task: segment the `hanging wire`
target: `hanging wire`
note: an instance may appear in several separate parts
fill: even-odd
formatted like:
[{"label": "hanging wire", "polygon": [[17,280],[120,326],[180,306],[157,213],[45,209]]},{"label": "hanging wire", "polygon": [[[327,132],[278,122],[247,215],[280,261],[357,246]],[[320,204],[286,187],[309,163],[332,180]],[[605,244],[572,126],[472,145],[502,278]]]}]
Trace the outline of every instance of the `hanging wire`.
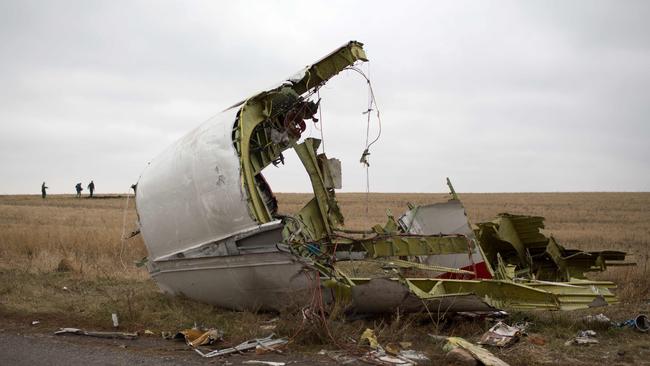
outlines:
[{"label": "hanging wire", "polygon": [[[362,113],[367,115],[366,137],[365,148],[361,157],[360,162],[365,165],[366,171],[366,204],[365,211],[367,224],[369,220],[369,195],[370,187],[369,164],[368,160],[370,153],[370,147],[379,140],[382,130],[380,111],[376,101],[370,78],[360,69],[354,66],[346,68],[358,73],[366,80],[368,87],[368,108]],[[370,131],[371,113],[374,109],[378,123],[378,135],[370,142]],[[371,73],[368,65],[368,75]]]},{"label": "hanging wire", "polygon": [[[360,69],[356,67],[348,67],[347,69],[354,71],[360,74],[367,82],[369,95],[368,96],[368,109],[362,113],[368,115],[367,121],[368,121],[366,141],[366,148],[370,148],[372,145],[378,141],[381,135],[382,131],[382,125],[379,107],[378,106],[370,78]],[[378,123],[378,134],[373,140],[369,142],[370,122],[370,114],[374,109]]]},{"label": "hanging wire", "polygon": [[320,90],[318,88],[317,93],[317,95],[319,103],[319,118],[320,128],[316,127],[320,131],[321,139],[322,153],[325,154],[325,145],[324,132],[324,128],[322,114],[322,107],[320,94]]}]

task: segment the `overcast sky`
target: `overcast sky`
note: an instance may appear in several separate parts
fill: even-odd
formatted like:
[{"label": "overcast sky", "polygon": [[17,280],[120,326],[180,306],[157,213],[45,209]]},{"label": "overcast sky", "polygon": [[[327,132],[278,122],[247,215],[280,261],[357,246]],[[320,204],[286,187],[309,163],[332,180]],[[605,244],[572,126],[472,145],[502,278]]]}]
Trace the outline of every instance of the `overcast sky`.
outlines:
[{"label": "overcast sky", "polygon": [[[73,193],[75,183],[95,181],[98,193],[127,191],[150,161],[168,145],[231,104],[294,73],[349,40],[364,42],[370,62],[362,67],[370,75],[382,115],[383,134],[370,153],[370,188],[378,192],[444,192],[447,175],[461,192],[564,191],[649,191],[650,183],[650,1],[411,2],[407,1],[264,1],[254,2],[178,1],[0,1],[0,194],[38,193],[42,181],[46,181],[52,193]],[[359,162],[365,140],[366,84],[358,74],[346,71],[321,90],[324,134],[327,154],[342,159],[344,191],[365,191],[365,171]],[[277,192],[310,191],[308,180],[293,153],[287,155],[287,167],[267,169],[270,184]],[[312,125],[306,132],[321,136]]]}]

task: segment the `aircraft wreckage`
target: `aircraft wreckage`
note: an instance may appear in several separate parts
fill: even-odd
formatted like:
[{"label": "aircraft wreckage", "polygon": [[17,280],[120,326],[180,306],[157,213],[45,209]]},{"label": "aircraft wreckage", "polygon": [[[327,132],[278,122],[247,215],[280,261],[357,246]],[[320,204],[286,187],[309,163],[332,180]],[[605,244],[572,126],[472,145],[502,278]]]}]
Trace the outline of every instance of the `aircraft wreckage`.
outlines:
[{"label": "aircraft wreckage", "polygon": [[[387,223],[364,231],[347,230],[335,196],[335,189],[340,188],[340,162],[317,152],[321,140],[313,138],[301,139],[307,120],[314,119],[320,100],[315,100],[316,91],[335,75],[367,60],[362,43],[351,41],[278,85],[250,97],[204,123],[171,146],[149,164],[137,184],[136,202],[141,232],[149,254],[147,267],[162,291],[233,309],[278,310],[318,289],[326,302],[341,301],[352,311],[371,313],[401,311],[489,311],[497,309],[530,309],[571,310],[617,303],[612,282],[588,280],[585,272],[602,271],[613,265],[624,265],[625,253],[614,251],[588,252],[566,249],[553,238],[542,235],[543,218],[504,214],[472,229],[462,205],[453,190],[448,202],[409,208],[400,218],[388,215]],[[296,215],[278,216],[277,201],[261,172],[267,165],[283,163],[282,151],[294,148],[311,181],[314,196]],[[355,261],[374,264],[380,270],[366,277],[355,277],[341,269]]]}]

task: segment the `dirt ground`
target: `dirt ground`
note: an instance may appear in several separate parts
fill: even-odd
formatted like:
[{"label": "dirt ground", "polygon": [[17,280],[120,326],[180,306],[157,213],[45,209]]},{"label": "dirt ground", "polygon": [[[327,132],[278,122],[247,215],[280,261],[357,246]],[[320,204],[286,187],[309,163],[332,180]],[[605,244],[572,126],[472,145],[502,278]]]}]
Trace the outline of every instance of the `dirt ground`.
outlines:
[{"label": "dirt ground", "polygon": [[[355,343],[366,328],[374,329],[381,344],[410,341],[413,349],[425,352],[434,364],[444,364],[442,345],[428,338],[428,333],[460,336],[474,343],[492,324],[484,319],[449,318],[435,320],[426,314],[391,314],[380,318],[354,319],[339,315],[330,317],[320,324],[305,323],[300,313],[262,314],[229,311],[181,298],[170,298],[161,294],[144,269],[136,264],[147,254],[140,236],[124,241],[119,239],[134,228],[135,214],[132,197],[109,196],[93,200],[62,195],[42,199],[38,196],[0,196],[0,344],[0,364],[179,364],[236,364],[249,360],[263,360],[301,364],[337,364],[327,357],[317,355],[320,349],[360,351]],[[615,322],[624,321],[640,313],[650,314],[650,280],[648,273],[650,226],[650,193],[520,193],[516,194],[460,194],[472,223],[488,220],[501,211],[546,216],[546,231],[567,247],[598,250],[607,249],[629,251],[636,267],[614,268],[591,277],[616,282],[621,305],[574,312],[513,312],[507,322],[530,321],[529,336],[507,349],[490,349],[498,356],[512,365],[590,365],[600,363],[616,365],[650,364],[650,336],[624,328],[597,328],[598,346],[564,346],[565,342],[579,331],[591,327],[583,321],[585,315],[603,313]],[[269,334],[264,326],[274,320],[276,334],[292,338],[284,355],[240,355],[217,359],[203,359],[182,344],[160,338],[161,331],[176,331],[196,325],[221,329],[225,332],[224,342],[213,346],[219,348]],[[397,215],[404,211],[408,202],[420,204],[445,200],[445,194],[370,194],[345,193],[337,195],[349,228],[364,228],[385,221],[386,209]],[[112,330],[111,313],[120,314],[121,330],[143,332],[150,329],[156,336],[141,337],[136,341],[117,341],[74,336],[54,336],[53,332],[62,326],[99,330]],[[296,212],[310,197],[305,194],[278,194],[281,212]],[[535,337],[543,339],[543,344],[530,342]],[[36,326],[29,325],[34,319],[42,322]]]},{"label": "dirt ground", "polygon": [[157,336],[141,337],[134,340],[115,340],[72,335],[54,335],[52,331],[58,329],[47,322],[32,326],[5,319],[0,329],[0,364],[5,365],[25,366],[42,365],[62,366],[86,364],[93,365],[135,365],[139,364],[150,365],[242,365],[252,361],[261,361],[282,362],[293,365],[319,365],[328,366],[338,364],[326,356],[308,354],[287,350],[281,354],[273,353],[258,355],[254,352],[231,355],[227,357],[209,358],[202,358],[181,341],[165,340]]}]

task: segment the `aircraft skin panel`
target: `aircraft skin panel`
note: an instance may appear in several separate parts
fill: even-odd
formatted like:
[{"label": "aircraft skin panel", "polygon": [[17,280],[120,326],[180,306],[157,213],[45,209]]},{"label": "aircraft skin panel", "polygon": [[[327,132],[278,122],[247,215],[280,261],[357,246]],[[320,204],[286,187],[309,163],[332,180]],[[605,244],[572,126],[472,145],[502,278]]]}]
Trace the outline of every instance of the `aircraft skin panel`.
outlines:
[{"label": "aircraft skin panel", "polygon": [[258,225],[250,216],[240,180],[240,162],[232,142],[232,129],[235,118],[235,112],[226,112],[218,115],[207,121],[172,145],[150,163],[144,171],[137,185],[136,203],[143,237],[152,260],[193,247],[200,244],[230,236],[238,232]]}]

